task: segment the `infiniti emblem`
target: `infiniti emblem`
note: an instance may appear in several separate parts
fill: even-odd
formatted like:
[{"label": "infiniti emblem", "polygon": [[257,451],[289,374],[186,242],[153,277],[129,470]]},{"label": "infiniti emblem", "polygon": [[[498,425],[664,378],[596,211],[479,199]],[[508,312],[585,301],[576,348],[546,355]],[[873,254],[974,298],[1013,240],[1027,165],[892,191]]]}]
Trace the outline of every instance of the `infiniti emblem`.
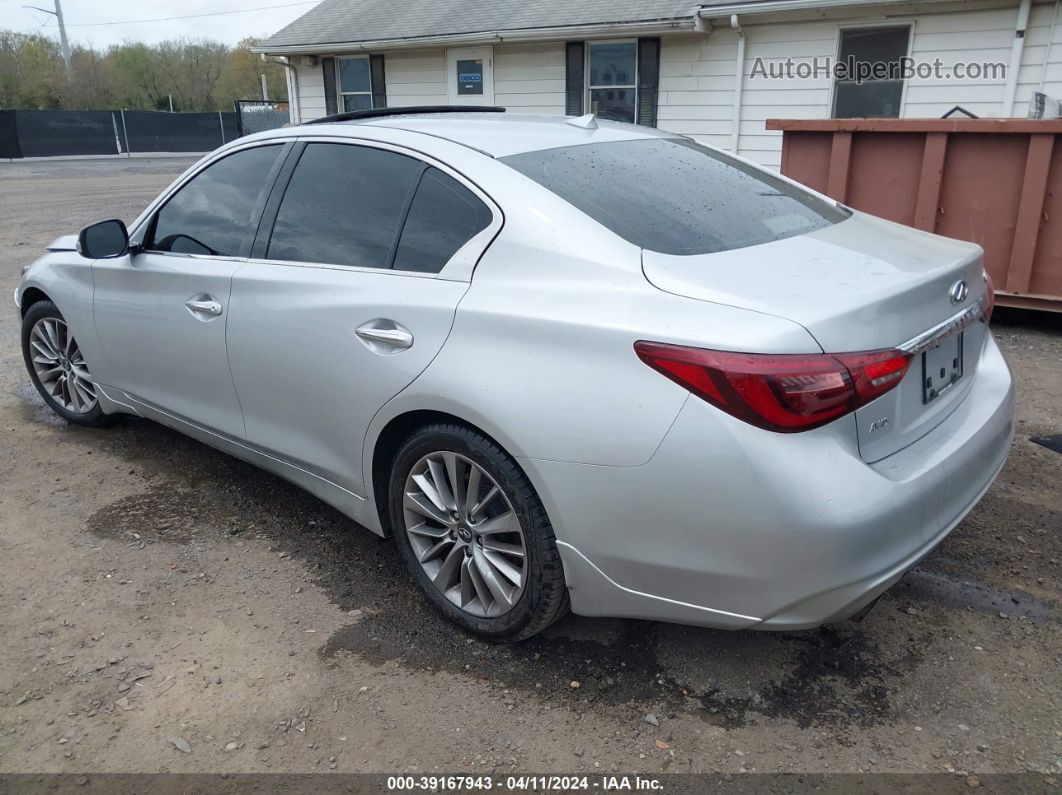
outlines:
[{"label": "infiniti emblem", "polygon": [[968,296],[969,290],[966,280],[960,280],[953,284],[949,291],[949,296],[952,304],[955,305],[961,304]]}]

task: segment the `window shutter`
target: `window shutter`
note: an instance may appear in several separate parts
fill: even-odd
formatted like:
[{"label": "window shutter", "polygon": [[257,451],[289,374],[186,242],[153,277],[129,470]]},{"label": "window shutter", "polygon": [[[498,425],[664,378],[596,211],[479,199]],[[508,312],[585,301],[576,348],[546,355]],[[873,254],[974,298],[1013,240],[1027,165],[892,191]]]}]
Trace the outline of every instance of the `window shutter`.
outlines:
[{"label": "window shutter", "polygon": [[336,63],[334,57],[322,57],[321,62],[323,74],[324,90],[325,97],[326,115],[333,115],[338,113],[338,99],[336,77]]},{"label": "window shutter", "polygon": [[380,54],[370,55],[370,62],[372,97],[372,106],[374,109],[387,107],[386,85],[385,78],[384,55]]},{"label": "window shutter", "polygon": [[585,77],[585,44],[581,41],[566,42],[566,101],[565,114],[573,116],[580,116],[584,114]]},{"label": "window shutter", "polygon": [[660,38],[638,38],[638,93],[637,124],[656,128],[659,91]]}]

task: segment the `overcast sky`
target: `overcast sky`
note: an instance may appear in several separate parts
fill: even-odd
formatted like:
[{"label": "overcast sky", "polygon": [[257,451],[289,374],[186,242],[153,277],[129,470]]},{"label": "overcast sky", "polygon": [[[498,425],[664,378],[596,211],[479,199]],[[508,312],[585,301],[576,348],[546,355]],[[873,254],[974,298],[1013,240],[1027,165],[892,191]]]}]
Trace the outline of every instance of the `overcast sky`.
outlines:
[{"label": "overcast sky", "polygon": [[[60,0],[69,39],[101,48],[128,40],[151,42],[184,37],[196,38],[207,37],[232,44],[249,35],[265,38],[314,7],[320,0],[298,3],[293,0]],[[0,0],[0,27],[21,32],[39,32],[59,39],[54,15],[22,7],[31,4],[48,9],[54,8],[54,0]],[[191,17],[180,19],[161,19],[169,17]]]}]

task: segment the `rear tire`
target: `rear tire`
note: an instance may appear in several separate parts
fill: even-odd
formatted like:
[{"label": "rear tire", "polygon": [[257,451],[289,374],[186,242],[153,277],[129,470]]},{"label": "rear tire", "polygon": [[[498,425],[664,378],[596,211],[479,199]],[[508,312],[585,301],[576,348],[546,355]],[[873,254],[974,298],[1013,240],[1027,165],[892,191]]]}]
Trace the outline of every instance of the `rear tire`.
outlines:
[{"label": "rear tire", "polygon": [[515,460],[485,435],[460,424],[432,424],[413,433],[400,448],[392,466],[388,490],[390,518],[398,546],[415,579],[438,609],[451,621],[482,638],[515,642],[536,635],[568,612],[569,600],[553,529],[537,493]]},{"label": "rear tire", "polygon": [[97,398],[97,389],[72,332],[68,327],[65,319],[53,302],[42,300],[32,305],[23,317],[21,338],[24,360],[32,382],[40,395],[51,409],[69,423],[89,427],[101,427],[112,423],[115,418],[104,413]]}]

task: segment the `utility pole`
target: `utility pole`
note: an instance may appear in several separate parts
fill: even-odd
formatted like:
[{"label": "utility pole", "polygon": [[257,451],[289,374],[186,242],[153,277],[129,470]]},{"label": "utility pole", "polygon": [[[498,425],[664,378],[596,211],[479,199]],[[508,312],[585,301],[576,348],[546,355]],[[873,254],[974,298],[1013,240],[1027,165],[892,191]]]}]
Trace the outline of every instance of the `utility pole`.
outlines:
[{"label": "utility pole", "polygon": [[69,42],[67,36],[60,0],[54,0],[55,12],[59,29],[61,45],[65,66],[69,71],[71,59],[71,54]]},{"label": "utility pole", "polygon": [[261,81],[262,99],[268,102],[267,77],[263,72],[260,76],[261,77]]},{"label": "utility pole", "polygon": [[59,29],[62,55],[66,69],[69,70],[71,59],[71,52],[69,42],[67,36],[60,0],[54,0],[54,10],[50,10],[34,6],[22,6],[25,8],[29,8],[40,11],[44,13],[51,14],[56,17]]}]

